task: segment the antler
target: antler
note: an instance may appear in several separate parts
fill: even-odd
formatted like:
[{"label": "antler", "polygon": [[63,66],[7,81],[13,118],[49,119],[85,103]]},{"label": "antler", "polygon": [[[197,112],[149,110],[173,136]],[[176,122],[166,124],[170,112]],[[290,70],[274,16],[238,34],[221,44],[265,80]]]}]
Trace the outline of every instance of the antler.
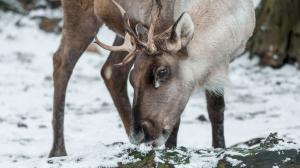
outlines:
[{"label": "antler", "polygon": [[152,20],[149,28],[148,37],[147,47],[151,53],[154,53],[157,49],[155,45],[154,40],[155,27],[157,23],[159,20],[161,12],[162,7],[161,2],[160,0],[156,0],[157,6],[158,4],[158,9],[154,16],[154,19]]},{"label": "antler", "polygon": [[137,49],[137,44],[144,47],[148,49],[150,53],[154,53],[158,50],[157,49],[155,45],[154,40],[155,27],[159,19],[162,7],[161,2],[160,0],[156,0],[156,2],[158,6],[158,10],[155,14],[154,19],[152,19],[149,29],[148,35],[148,39],[147,43],[141,42],[138,38],[134,31],[133,31],[131,27],[129,18],[127,13],[123,7],[114,0],[111,0],[114,4],[119,10],[123,18],[125,30],[125,35],[124,42],[122,45],[118,46],[109,46],[103,43],[96,37],[95,38],[95,43],[99,45],[101,47],[109,51],[126,51],[129,53],[128,54],[123,60],[120,64],[116,64],[120,66],[127,64],[135,58],[135,53]]},{"label": "antler", "polygon": [[155,53],[157,50],[157,48],[154,41],[155,37],[154,32],[155,34],[155,27],[157,23],[159,20],[161,12],[162,7],[161,0],[156,0],[156,1],[158,8],[151,21],[149,28],[148,35],[148,39],[147,37],[148,41],[146,43],[139,40],[138,41],[140,45],[147,49],[151,53]]},{"label": "antler", "polygon": [[132,60],[134,59],[134,55],[137,48],[136,46],[137,38],[134,32],[131,28],[130,21],[128,15],[124,9],[114,0],[111,1],[114,3],[114,4],[119,10],[123,18],[125,29],[126,34],[125,32],[124,42],[122,45],[118,46],[110,46],[103,43],[96,37],[95,38],[95,43],[99,45],[101,47],[109,51],[125,51],[129,53],[127,55],[120,64],[115,64],[119,66],[120,66],[124,65],[128,63]]},{"label": "antler", "polygon": [[133,49],[133,45],[131,43],[131,38],[129,34],[127,33],[126,32],[124,43],[120,46],[110,46],[105,44],[100,41],[99,40],[96,36],[95,39],[95,43],[99,45],[101,47],[109,51],[125,51],[129,52]]}]

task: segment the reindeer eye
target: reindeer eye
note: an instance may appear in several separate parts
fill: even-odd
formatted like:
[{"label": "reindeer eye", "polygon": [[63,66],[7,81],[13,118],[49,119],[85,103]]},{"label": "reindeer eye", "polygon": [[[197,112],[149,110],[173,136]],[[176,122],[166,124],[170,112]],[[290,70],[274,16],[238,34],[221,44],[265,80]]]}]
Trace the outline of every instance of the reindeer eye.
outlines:
[{"label": "reindeer eye", "polygon": [[167,80],[167,79],[169,76],[169,69],[166,67],[159,67],[156,71],[156,76],[155,74],[156,78],[157,79],[161,81]]},{"label": "reindeer eye", "polygon": [[153,73],[154,77],[154,86],[156,89],[160,87],[161,83],[162,82],[166,81],[169,77],[170,75],[170,71],[168,67],[158,67],[160,68],[155,68],[153,72],[154,74]]},{"label": "reindeer eye", "polygon": [[165,68],[166,69],[162,69],[158,71],[157,75],[159,79],[161,79],[165,78],[168,74],[168,70]]}]

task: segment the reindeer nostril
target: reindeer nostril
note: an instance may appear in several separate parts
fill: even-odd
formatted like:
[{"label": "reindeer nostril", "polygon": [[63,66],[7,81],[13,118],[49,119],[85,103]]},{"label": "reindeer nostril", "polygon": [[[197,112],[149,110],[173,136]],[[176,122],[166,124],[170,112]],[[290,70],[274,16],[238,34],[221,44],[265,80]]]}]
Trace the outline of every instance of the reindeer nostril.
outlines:
[{"label": "reindeer nostril", "polygon": [[153,123],[150,121],[143,121],[141,124],[141,126],[145,134],[147,140],[155,139],[153,136],[155,129]]},{"label": "reindeer nostril", "polygon": [[168,133],[169,132],[165,129],[163,129],[162,134],[164,135]]},{"label": "reindeer nostril", "polygon": [[147,133],[151,130],[150,126],[151,128],[151,123],[147,121],[143,121],[145,122],[142,122],[141,126],[143,130]]}]

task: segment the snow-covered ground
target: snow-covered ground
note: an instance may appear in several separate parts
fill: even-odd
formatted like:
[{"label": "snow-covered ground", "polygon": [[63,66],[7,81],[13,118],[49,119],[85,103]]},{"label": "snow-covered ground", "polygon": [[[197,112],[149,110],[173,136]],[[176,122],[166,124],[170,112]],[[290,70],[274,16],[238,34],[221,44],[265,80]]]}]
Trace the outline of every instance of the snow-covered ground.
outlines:
[{"label": "snow-covered ground", "polygon": [[[122,150],[117,146],[105,146],[117,142],[129,143],[116,110],[100,75],[101,66],[107,57],[107,52],[102,51],[102,55],[87,53],[83,55],[74,72],[68,88],[65,119],[65,134],[66,146],[69,156],[63,159],[80,158],[60,165],[53,165],[46,160],[52,144],[52,130],[51,126],[52,112],[52,55],[58,46],[61,37],[54,34],[47,34],[39,30],[36,22],[32,21],[27,17],[22,17],[8,13],[0,13],[0,143],[0,168],[19,167],[25,168],[38,167],[84,167],[113,166],[122,159],[102,159],[116,154]],[[226,90],[225,134],[227,146],[258,137],[265,137],[272,132],[278,132],[279,135],[296,142],[300,142],[300,112],[299,108],[300,96],[300,73],[294,66],[288,65],[279,70],[258,67],[258,59],[249,60],[246,54],[231,64],[230,75],[232,86]],[[197,119],[201,114],[208,118],[203,91],[199,90],[193,95],[182,117],[182,122],[179,134],[179,145],[194,148],[211,148],[211,128],[209,122],[202,122]],[[98,36],[105,41],[112,41],[114,34],[103,28]],[[131,97],[133,90],[129,87]]]}]

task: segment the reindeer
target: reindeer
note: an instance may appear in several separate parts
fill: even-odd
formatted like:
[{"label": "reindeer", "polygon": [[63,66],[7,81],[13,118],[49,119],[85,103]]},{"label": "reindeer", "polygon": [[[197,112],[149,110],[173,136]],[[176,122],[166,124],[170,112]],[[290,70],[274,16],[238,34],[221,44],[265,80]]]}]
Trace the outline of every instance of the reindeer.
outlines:
[{"label": "reindeer", "polygon": [[[62,0],[64,15],[63,36],[59,47],[53,58],[54,70],[53,74],[54,84],[54,97],[53,120],[54,142],[49,156],[51,157],[67,155],[64,141],[64,110],[66,89],[75,64],[88,46],[95,38],[98,30],[104,23],[117,34],[113,46],[108,46],[96,38],[96,43],[105,49],[112,51],[102,68],[101,74],[119,113],[131,143],[136,144],[146,143],[156,146],[164,145],[171,148],[177,145],[177,135],[180,123],[180,117],[194,89],[200,86],[206,90],[207,108],[212,127],[212,145],[216,148],[225,148],[223,123],[225,106],[224,97],[224,88],[228,80],[228,68],[231,60],[243,52],[247,41],[252,35],[255,24],[255,14],[252,0],[126,0]],[[128,77],[134,89],[133,105],[131,106],[127,92],[127,83]]]}]

